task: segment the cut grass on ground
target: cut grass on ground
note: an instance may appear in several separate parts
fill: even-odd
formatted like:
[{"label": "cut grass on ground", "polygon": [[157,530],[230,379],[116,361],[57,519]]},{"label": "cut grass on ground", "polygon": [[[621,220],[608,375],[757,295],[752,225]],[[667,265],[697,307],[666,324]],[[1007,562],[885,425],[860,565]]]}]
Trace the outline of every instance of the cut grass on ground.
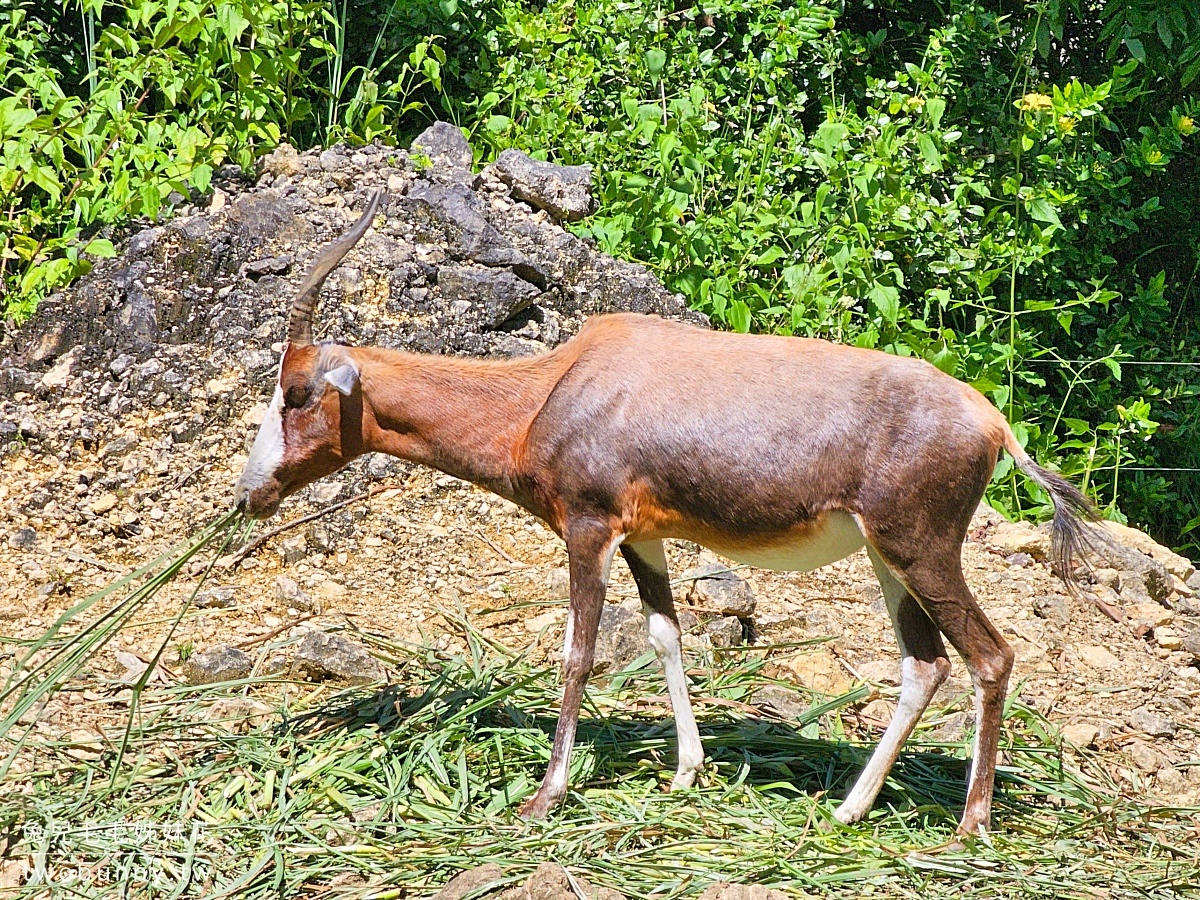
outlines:
[{"label": "cut grass on ground", "polygon": [[[864,688],[788,722],[763,718],[748,704],[755,691],[769,684],[764,649],[726,654],[691,672],[709,762],[698,789],[666,794],[675,742],[661,675],[643,670],[596,679],[589,692],[567,800],[546,822],[524,823],[515,814],[546,766],[559,692],[558,677],[466,630],[469,653],[449,655],[359,634],[395,667],[393,686],[342,690],[256,679],[204,688],[150,686],[143,690],[122,763],[116,764],[123,726],[98,750],[21,736],[21,759],[0,785],[0,833],[8,842],[0,866],[33,873],[34,882],[11,890],[10,897],[137,898],[397,897],[430,894],[459,870],[495,861],[515,883],[548,858],[631,897],[695,896],[715,880],[756,883],[802,895],[926,897],[1177,897],[1196,894],[1200,882],[1198,810],[1159,808],[1126,797],[1093,760],[1065,760],[1047,722],[1017,702],[1009,708],[992,835],[960,852],[927,852],[951,840],[963,799],[968,743],[935,744],[925,740],[936,713],[910,744],[867,822],[847,828],[831,819],[834,803],[863,765],[869,746],[856,740],[843,709],[864,696]],[[238,701],[248,695],[274,701],[269,716]]]}]

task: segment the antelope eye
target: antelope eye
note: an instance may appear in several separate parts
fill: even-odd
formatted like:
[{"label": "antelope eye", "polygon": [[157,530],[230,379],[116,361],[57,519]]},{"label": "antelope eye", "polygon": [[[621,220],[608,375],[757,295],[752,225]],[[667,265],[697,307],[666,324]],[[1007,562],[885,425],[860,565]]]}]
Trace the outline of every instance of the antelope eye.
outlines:
[{"label": "antelope eye", "polygon": [[287,388],[284,394],[284,403],[286,407],[294,409],[302,407],[307,403],[311,395],[311,390],[308,385],[302,384],[296,384]]}]

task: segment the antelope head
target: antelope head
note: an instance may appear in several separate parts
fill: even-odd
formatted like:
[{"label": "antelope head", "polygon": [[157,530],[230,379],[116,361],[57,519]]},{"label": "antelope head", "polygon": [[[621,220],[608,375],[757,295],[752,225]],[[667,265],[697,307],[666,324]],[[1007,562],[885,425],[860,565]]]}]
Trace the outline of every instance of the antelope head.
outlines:
[{"label": "antelope head", "polygon": [[359,386],[359,370],[347,346],[326,342],[314,344],[312,322],[321,287],[332,270],[367,231],[383,194],[373,194],[360,218],[344,236],[320,253],[298,290],[290,312],[287,343],[283,353],[273,399],[265,415],[243,471],[234,488],[235,504],[251,517],[263,519],[274,514],[283,498],[343,466],[362,453],[362,401]]}]

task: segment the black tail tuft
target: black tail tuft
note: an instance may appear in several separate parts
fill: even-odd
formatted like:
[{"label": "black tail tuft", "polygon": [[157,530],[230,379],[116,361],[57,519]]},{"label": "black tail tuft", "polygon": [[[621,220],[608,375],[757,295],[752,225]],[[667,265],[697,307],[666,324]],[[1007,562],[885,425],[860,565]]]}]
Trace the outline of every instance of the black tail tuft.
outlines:
[{"label": "black tail tuft", "polygon": [[1052,542],[1051,561],[1052,569],[1070,588],[1074,589],[1076,569],[1088,552],[1098,552],[1097,542],[1101,539],[1087,523],[1100,521],[1100,515],[1089,499],[1077,488],[1061,476],[1039,466],[1027,457],[1016,459],[1017,465],[1034,481],[1049,493],[1055,509],[1051,529]]}]

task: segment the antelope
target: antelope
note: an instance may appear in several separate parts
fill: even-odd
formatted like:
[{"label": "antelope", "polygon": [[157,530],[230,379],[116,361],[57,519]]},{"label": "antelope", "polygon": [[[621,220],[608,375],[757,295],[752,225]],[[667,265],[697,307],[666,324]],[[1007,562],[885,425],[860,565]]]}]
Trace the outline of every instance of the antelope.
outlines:
[{"label": "antelope", "polygon": [[716,332],[640,314],[593,316],[570,341],[536,358],[482,361],[313,341],[313,316],[323,281],[369,228],[381,200],[377,192],[349,232],[320,252],[294,298],[274,396],[233,493],[248,517],[269,518],[288,495],[372,451],[424,464],[484,487],[539,517],[567,543],[570,587],[563,660],[563,695],[546,776],[520,814],[542,818],[566,795],[568,767],[613,559],[620,550],[636,582],[654,649],[663,667],[677,732],[678,758],[671,790],[693,786],[704,755],[689,696],[663,541],[668,537],[696,542],[738,562],[783,571],[807,571],[866,549],[882,590],[901,654],[901,684],[895,715],[835,817],[848,825],[866,816],[910,733],[952,668],[942,637],[960,654],[973,679],[976,731],[960,833],[971,836],[989,828],[1002,708],[1015,654],[976,603],[961,569],[961,545],[1002,449],[1054,500],[1053,547],[1057,571],[1068,578],[1086,543],[1086,523],[1095,513],[1085,496],[1062,477],[1039,466],[1023,451],[1003,416],[980,393],[923,361],[811,339]]}]

